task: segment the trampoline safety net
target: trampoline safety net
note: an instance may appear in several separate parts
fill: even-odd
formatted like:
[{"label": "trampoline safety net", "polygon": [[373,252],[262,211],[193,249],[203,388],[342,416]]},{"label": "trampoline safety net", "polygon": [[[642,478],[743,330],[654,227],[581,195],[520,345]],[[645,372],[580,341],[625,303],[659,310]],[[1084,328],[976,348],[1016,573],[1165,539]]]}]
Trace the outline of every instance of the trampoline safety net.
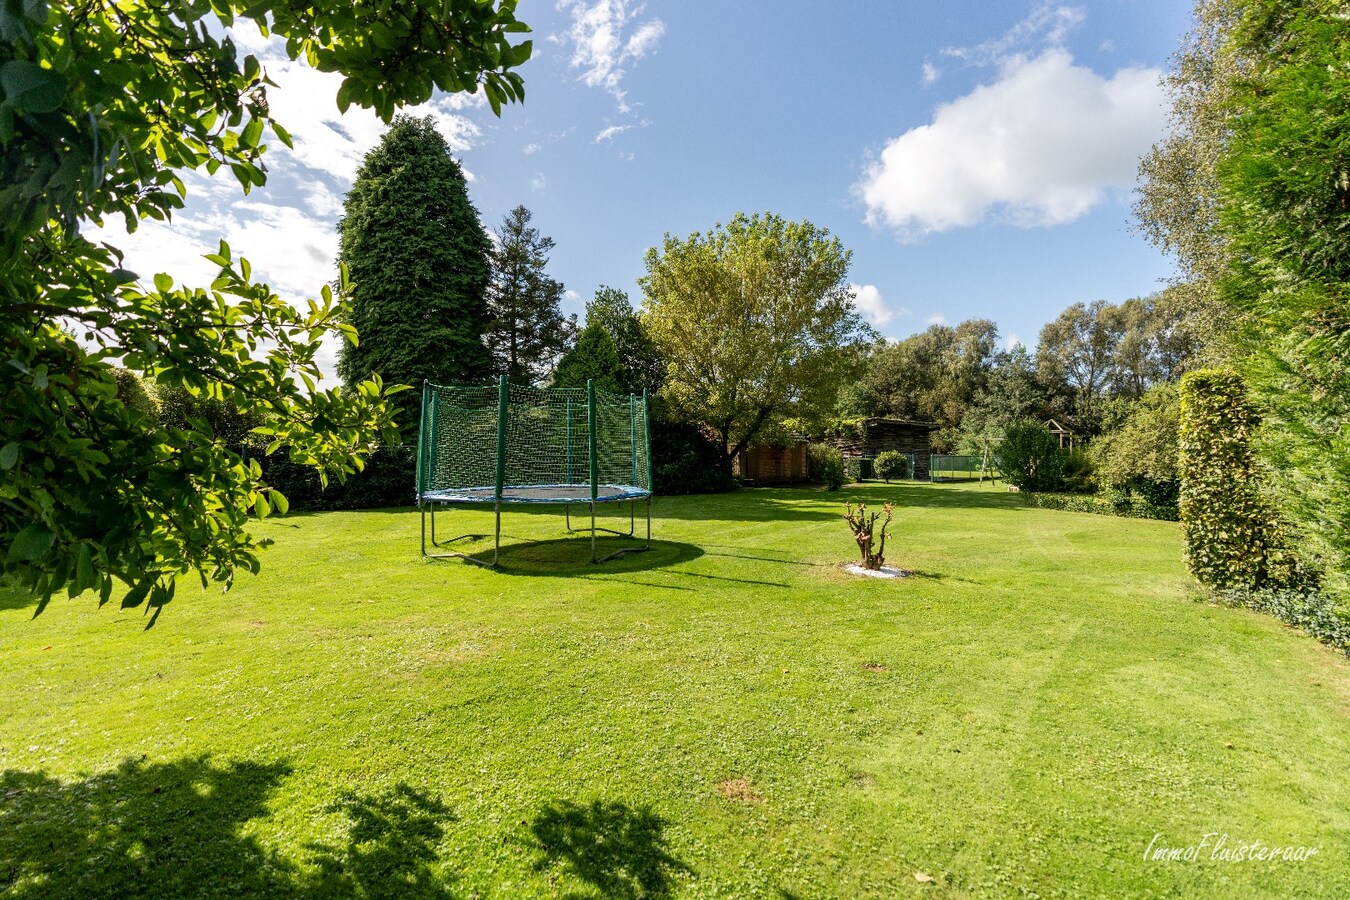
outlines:
[{"label": "trampoline safety net", "polygon": [[652,492],[647,397],[616,395],[593,388],[536,388],[508,384],[503,377],[498,385],[461,387],[424,384],[415,491],[418,501],[517,503],[599,502],[647,497]]}]

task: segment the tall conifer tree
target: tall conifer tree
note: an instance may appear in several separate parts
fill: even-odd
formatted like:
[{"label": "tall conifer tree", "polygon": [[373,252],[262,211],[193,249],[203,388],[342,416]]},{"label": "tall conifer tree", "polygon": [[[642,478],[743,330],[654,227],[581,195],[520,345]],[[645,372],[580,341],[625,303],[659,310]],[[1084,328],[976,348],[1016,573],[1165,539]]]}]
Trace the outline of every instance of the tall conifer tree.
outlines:
[{"label": "tall conifer tree", "polygon": [[548,276],[545,270],[554,241],[529,225],[532,213],[522,205],[509,212],[496,230],[497,240],[492,249],[492,274],[488,294],[491,319],[485,339],[497,370],[515,383],[538,383],[550,372],[554,364],[572,343],[576,330],[576,316],[564,317],[559,306],[565,286]]},{"label": "tall conifer tree", "polygon": [[[443,384],[479,383],[492,375],[492,362],[482,338],[488,322],[487,292],[490,244],[468,195],[464,175],[431,117],[398,116],[377,147],[368,154],[347,197],[340,227],[340,260],[348,266],[351,282],[345,313],[360,334],[359,346],[343,345],[338,372],[349,385],[377,372],[387,382],[419,386],[424,379]],[[406,438],[415,439],[421,391],[399,393],[399,424]]]}]

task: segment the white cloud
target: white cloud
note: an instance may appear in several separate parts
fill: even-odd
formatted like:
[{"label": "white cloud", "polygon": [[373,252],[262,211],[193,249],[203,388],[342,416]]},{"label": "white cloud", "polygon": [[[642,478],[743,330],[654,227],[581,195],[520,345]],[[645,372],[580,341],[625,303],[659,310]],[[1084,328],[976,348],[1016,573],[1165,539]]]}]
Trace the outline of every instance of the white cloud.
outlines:
[{"label": "white cloud", "polygon": [[883,327],[897,316],[909,315],[909,311],[903,308],[894,309],[887,305],[879,289],[874,285],[854,285],[850,285],[854,293],[854,305],[872,324],[878,327]]},{"label": "white cloud", "polygon": [[1023,227],[1064,223],[1077,219],[1103,200],[1111,189],[1127,189],[1135,183],[1138,160],[1163,133],[1167,112],[1157,69],[1123,68],[1108,80],[1075,63],[1068,52],[1057,47],[1032,58],[1015,56],[1004,62],[997,80],[936,109],[931,123],[911,129],[888,143],[854,188],[867,207],[867,222],[893,227],[905,237],[975,225],[992,212]]},{"label": "white cloud", "polygon": [[543,148],[539,143],[530,143],[524,147],[522,151],[524,155],[532,155],[538,152]]},{"label": "white cloud", "polygon": [[534,192],[543,192],[547,186],[547,181],[545,175],[541,172],[536,172],[531,181],[531,187]]},{"label": "white cloud", "polygon": [[941,71],[934,65],[931,62],[925,61],[922,66],[921,84],[928,87],[938,81],[941,75]]},{"label": "white cloud", "polygon": [[623,125],[619,126],[610,126],[600,131],[593,140],[597,143],[604,141],[610,140],[616,136],[635,127],[631,125]]},{"label": "white cloud", "polygon": [[926,324],[930,325],[947,325],[947,320],[943,314],[939,313],[935,313],[928,316],[925,320]]},{"label": "white cloud", "polygon": [[[641,59],[654,50],[665,30],[664,23],[659,19],[653,18],[639,24],[635,22],[645,12],[645,5],[634,6],[627,0],[559,0],[557,8],[571,11],[572,22],[566,35],[558,40],[571,42],[573,51],[570,63],[572,67],[582,69],[581,80],[591,87],[601,87],[613,96],[622,112],[630,111],[622,85],[626,71],[625,67]],[[631,33],[625,34],[632,27]]]},{"label": "white cloud", "polygon": [[1003,63],[1010,57],[1032,47],[1061,46],[1067,35],[1086,19],[1086,12],[1080,7],[1073,7],[1041,2],[1027,16],[1002,35],[971,47],[950,47],[943,50],[943,55],[979,66]]},{"label": "white cloud", "polygon": [[1025,343],[1014,333],[1011,333],[1006,336],[1004,343],[1006,350],[1011,351],[1019,347],[1025,347]]},{"label": "white cloud", "polygon": [[[228,168],[209,178],[204,172],[185,173],[188,196],[185,207],[175,213],[171,223],[143,221],[137,231],[128,235],[121,220],[109,219],[103,229],[90,229],[90,239],[107,241],[126,252],[126,265],[147,283],[153,273],[168,272],[181,284],[204,287],[212,281],[217,268],[201,257],[216,250],[220,239],[229,241],[236,258],[245,257],[253,264],[253,279],[270,284],[276,293],[294,305],[314,296],[336,275],[337,221],[342,211],[342,198],[366,153],[377,144],[386,127],[373,113],[355,107],[340,115],[335,98],[342,78],[287,59],[283,40],[262,37],[251,22],[242,21],[230,31],[240,51],[255,54],[276,86],[267,92],[271,112],[295,139],[294,152],[267,134],[268,184],[245,196]],[[407,113],[432,117],[453,151],[464,152],[479,137],[479,129],[464,113],[485,105],[482,94],[439,96]],[[338,342],[327,341],[317,358],[324,371],[334,372]]]}]

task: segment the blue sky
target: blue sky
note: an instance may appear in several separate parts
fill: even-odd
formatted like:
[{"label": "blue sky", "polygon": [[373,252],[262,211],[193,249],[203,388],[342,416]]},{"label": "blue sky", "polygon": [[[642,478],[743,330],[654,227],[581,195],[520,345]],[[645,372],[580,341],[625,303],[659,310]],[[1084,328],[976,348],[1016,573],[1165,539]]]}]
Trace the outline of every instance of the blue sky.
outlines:
[{"label": "blue sky", "polygon": [[[709,2],[705,0],[521,0],[517,15],[534,28],[535,57],[522,68],[528,99],[495,118],[478,97],[438,97],[417,112],[433,114],[470,176],[470,195],[489,229],[518,203],[532,209],[535,225],[557,241],[549,271],[568,287],[567,312],[578,312],[601,283],[625,289],[638,304],[644,253],[668,232],[680,236],[709,229],[739,212],[770,211],[826,227],[854,252],[851,273],[860,308],[884,335],[900,339],[933,323],[982,316],[996,320],[1006,341],[1033,343],[1041,325],[1075,301],[1120,300],[1156,291],[1172,266],[1131,229],[1130,204],[1138,157],[1165,132],[1165,101],[1157,80],[1189,21],[1188,4],[1155,0],[1105,0],[1077,5],[1024,2]],[[110,224],[107,234],[142,275],[161,270],[204,284],[211,267],[199,259],[224,235],[284,297],[308,297],[332,274],[341,201],[362,156],[378,139],[382,127],[369,112],[336,112],[336,79],[286,60],[277,46],[243,30],[236,36],[281,86],[270,93],[274,114],[296,137],[295,153],[272,142],[269,185],[245,198],[228,176],[191,178],[188,204],[169,227],[151,223],[129,236]]]}]

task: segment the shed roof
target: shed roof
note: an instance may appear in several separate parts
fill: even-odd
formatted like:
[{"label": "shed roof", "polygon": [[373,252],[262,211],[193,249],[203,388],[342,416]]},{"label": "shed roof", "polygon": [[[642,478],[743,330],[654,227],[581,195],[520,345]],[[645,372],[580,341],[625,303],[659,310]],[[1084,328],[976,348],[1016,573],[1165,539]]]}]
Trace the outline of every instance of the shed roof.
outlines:
[{"label": "shed roof", "polygon": [[864,425],[881,424],[886,424],[903,425],[924,428],[933,430],[939,427],[936,423],[884,417],[872,417],[863,419]]}]

